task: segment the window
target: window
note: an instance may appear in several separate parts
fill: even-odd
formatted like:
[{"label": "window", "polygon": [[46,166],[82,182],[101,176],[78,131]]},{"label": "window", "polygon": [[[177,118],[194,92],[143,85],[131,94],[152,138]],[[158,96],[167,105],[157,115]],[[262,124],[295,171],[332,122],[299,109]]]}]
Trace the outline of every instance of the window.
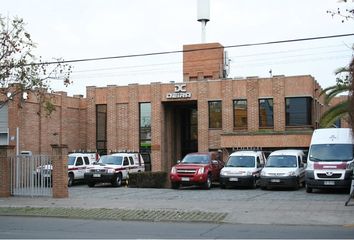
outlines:
[{"label": "window", "polygon": [[89,158],[88,157],[84,157],[85,164],[88,165],[90,164]]},{"label": "window", "polygon": [[78,157],[76,162],[75,166],[79,166],[83,165],[83,159],[80,157]]},{"label": "window", "polygon": [[151,146],[151,103],[140,103],[140,149],[149,150],[150,150]]},{"label": "window", "polygon": [[209,128],[222,128],[222,105],[221,101],[210,101],[209,104]]},{"label": "window", "polygon": [[271,128],[274,126],[273,115],[273,99],[259,99],[259,127],[262,128]]},{"label": "window", "polygon": [[286,126],[298,126],[311,125],[312,99],[309,97],[293,97],[291,98],[286,98]]},{"label": "window", "polygon": [[234,100],[233,103],[234,124],[234,128],[238,128],[245,129],[247,128],[247,100]]},{"label": "window", "polygon": [[100,155],[105,155],[107,152],[107,105],[96,105],[96,148]]},{"label": "window", "polygon": [[124,157],[123,166],[128,166],[129,164],[128,158],[126,157]]},{"label": "window", "polygon": [[134,165],[134,161],[132,157],[129,157],[130,165]]}]

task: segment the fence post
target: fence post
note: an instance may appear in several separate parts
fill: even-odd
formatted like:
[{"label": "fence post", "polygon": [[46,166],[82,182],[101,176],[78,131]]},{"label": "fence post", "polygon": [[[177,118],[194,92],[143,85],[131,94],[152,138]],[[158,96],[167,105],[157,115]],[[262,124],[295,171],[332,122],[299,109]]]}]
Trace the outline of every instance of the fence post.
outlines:
[{"label": "fence post", "polygon": [[67,159],[68,149],[67,145],[64,145],[52,144],[53,159],[52,163],[53,169],[52,171],[53,195],[54,198],[67,198],[68,196],[68,172]]},{"label": "fence post", "polygon": [[14,150],[15,146],[9,145],[2,145],[4,146],[0,146],[0,197],[10,197],[11,195],[11,168],[10,157],[14,156]]}]

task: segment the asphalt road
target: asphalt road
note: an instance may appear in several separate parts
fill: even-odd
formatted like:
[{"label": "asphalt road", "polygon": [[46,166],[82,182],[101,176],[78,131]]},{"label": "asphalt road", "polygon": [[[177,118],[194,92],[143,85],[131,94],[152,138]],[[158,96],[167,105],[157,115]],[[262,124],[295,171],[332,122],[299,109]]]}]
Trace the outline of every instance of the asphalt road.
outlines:
[{"label": "asphalt road", "polygon": [[5,239],[13,239],[17,238],[28,239],[93,239],[97,238],[104,239],[116,238],[133,239],[192,239],[215,239],[219,238],[246,239],[250,238],[285,239],[352,239],[354,235],[354,226],[315,226],[293,225],[271,225],[249,224],[213,224],[191,223],[132,222],[93,220],[86,220],[55,218],[19,217],[0,216],[0,238]]}]

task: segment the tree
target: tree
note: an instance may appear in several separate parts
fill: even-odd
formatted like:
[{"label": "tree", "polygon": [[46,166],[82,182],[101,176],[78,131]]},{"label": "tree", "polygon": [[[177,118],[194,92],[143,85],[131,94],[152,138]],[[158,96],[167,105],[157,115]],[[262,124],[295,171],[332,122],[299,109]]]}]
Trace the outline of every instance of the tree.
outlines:
[{"label": "tree", "polygon": [[[350,123],[354,131],[354,102],[353,95],[354,91],[353,80],[353,72],[354,58],[352,58],[351,63],[346,67],[341,68],[337,69],[335,73],[337,77],[336,80],[336,85],[328,87],[321,92],[321,96],[323,93],[325,96],[325,103],[329,104],[332,99],[337,96],[343,93],[349,93],[348,99],[328,109],[322,116],[320,120],[320,127],[328,127],[332,126],[335,121],[347,115],[350,119]],[[333,16],[339,16],[343,24],[346,21],[354,19],[354,8],[343,10],[339,8],[335,11],[326,11]],[[342,2],[347,2],[347,0],[342,0]],[[354,51],[354,46],[352,48]]]},{"label": "tree", "polygon": [[[348,73],[350,68],[341,68],[336,71],[337,79],[336,85],[326,88],[322,90],[321,95],[325,95],[325,103],[326,105],[330,103],[332,99],[336,97],[340,94],[349,92],[351,88],[352,77]],[[350,108],[349,99],[331,107],[321,116],[320,123],[320,127],[329,127],[333,125],[336,120],[346,115],[350,112]]]},{"label": "tree", "polygon": [[36,45],[32,40],[30,35],[25,29],[25,24],[23,19],[15,17],[11,20],[0,15],[0,98],[1,100],[0,107],[4,106],[9,101],[17,96],[20,100],[21,104],[27,97],[29,93],[33,93],[37,96],[40,103],[47,108],[47,106],[52,107],[47,93],[51,91],[50,86],[50,79],[63,80],[63,82],[66,86],[72,82],[70,80],[71,66],[67,64],[63,64],[63,60],[57,59],[50,63],[42,61],[42,57],[36,58],[32,53]]}]

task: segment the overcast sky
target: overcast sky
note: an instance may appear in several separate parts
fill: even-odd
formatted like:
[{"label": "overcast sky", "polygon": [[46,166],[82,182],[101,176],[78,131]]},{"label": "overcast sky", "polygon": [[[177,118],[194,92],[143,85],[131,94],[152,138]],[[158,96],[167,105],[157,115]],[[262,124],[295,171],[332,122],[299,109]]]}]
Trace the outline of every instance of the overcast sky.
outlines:
[{"label": "overcast sky", "polygon": [[[27,24],[26,28],[38,46],[35,53],[47,60],[52,60],[52,57],[60,57],[66,60],[114,56],[155,52],[182,50],[182,45],[200,43],[201,39],[201,27],[197,19],[197,0],[47,0],[0,0],[0,14],[9,17],[17,16],[23,18]],[[335,0],[210,0],[210,21],[207,25],[206,32],[207,42],[218,42],[225,46],[342,34],[354,33],[354,19],[343,23],[339,17],[332,18],[326,11],[354,7],[354,3],[339,3]],[[239,48],[230,48],[226,49],[231,60],[230,78],[251,76],[268,77],[270,68],[273,75],[313,75],[323,88],[335,84],[335,69],[347,65],[353,53],[351,47],[354,42],[354,36],[316,41]],[[169,55],[86,62],[73,65],[72,79],[75,83],[65,88],[61,82],[53,82],[53,89],[66,91],[70,94],[86,94],[86,86],[126,85],[132,83],[147,84],[151,82],[181,82],[183,78],[182,73],[182,53]]]}]

